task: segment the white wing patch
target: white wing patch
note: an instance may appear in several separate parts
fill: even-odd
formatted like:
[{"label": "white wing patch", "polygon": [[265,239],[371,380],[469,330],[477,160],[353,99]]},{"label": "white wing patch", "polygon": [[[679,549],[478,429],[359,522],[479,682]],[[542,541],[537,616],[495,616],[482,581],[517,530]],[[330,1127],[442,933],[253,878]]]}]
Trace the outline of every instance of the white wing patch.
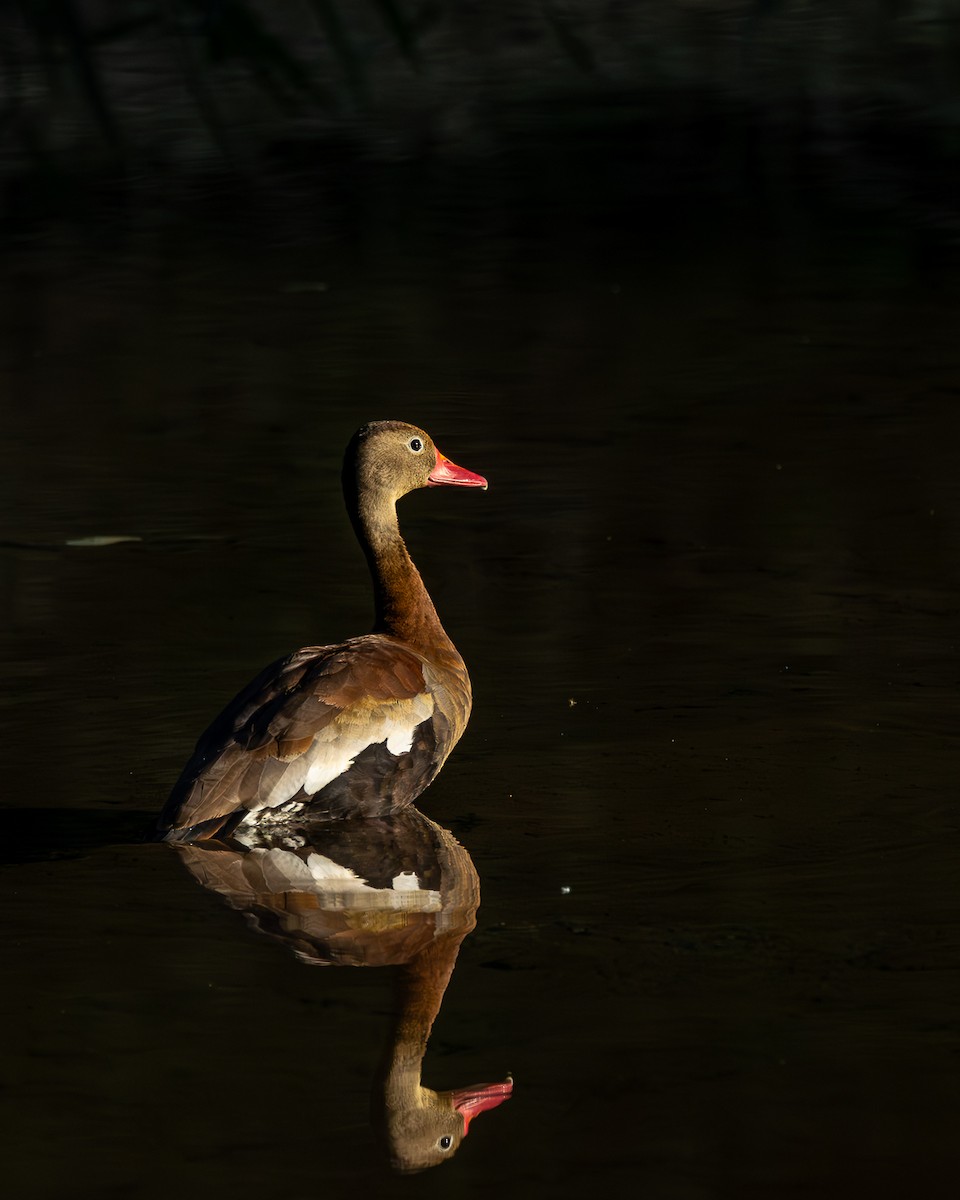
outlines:
[{"label": "white wing patch", "polygon": [[318,734],[310,748],[287,765],[271,785],[265,788],[250,812],[284,805],[302,789],[308,795],[313,795],[352,767],[357,756],[368,747],[385,742],[387,751],[398,757],[411,749],[416,728],[432,716],[435,708],[433,695],[426,691],[411,698],[357,710],[345,709]]}]

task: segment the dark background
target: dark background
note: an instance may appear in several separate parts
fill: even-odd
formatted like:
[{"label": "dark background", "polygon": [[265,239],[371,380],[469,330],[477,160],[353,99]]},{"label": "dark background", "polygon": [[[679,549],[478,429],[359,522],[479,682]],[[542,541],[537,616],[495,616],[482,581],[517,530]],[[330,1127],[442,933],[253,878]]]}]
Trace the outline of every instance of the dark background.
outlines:
[{"label": "dark background", "polygon": [[[872,211],[918,205],[932,228],[952,219],[951,181],[958,154],[957,70],[960,65],[960,33],[952,0],[854,0],[841,6],[813,0],[689,0],[668,4],[637,4],[614,0],[518,0],[508,5],[430,0],[305,0],[279,6],[226,0],[11,0],[1,9],[4,212],[26,219],[66,208],[74,218],[159,219],[189,199],[222,210],[249,205],[256,195],[272,206],[294,182],[307,190],[314,220],[329,223],[332,204],[375,164],[393,164],[400,179],[413,162],[458,171],[472,164],[484,173],[552,177],[555,200],[563,202],[564,164],[574,149],[590,153],[594,195],[608,207],[643,192],[676,201],[710,193],[730,199],[752,196],[769,215],[817,193]],[[497,201],[493,190],[476,198],[484,208]]]},{"label": "dark background", "polygon": [[[957,277],[960,11],[952,3],[323,3],[49,3],[1,8],[0,452],[4,861],[6,1174],[19,1197],[233,1196],[242,1188],[278,1200],[321,1194],[581,1195],[586,1188],[672,1198],[938,1195],[957,1177],[960,918],[955,773],[960,525],[960,294]],[[306,968],[196,886],[167,848],[144,843],[152,820],[208,718],[263,664],[296,646],[363,633],[370,619],[369,585],[338,495],[340,454],[358,424],[385,416],[422,424],[452,459],[490,478],[489,494],[431,491],[403,501],[404,534],[475,682],[471,728],[421,805],[470,850],[482,880],[478,930],[465,941],[424,1065],[433,1088],[515,1073],[515,1097],[478,1121],[453,1163],[410,1180],[383,1176],[367,1125],[371,1080],[390,1017],[385,972]]]}]

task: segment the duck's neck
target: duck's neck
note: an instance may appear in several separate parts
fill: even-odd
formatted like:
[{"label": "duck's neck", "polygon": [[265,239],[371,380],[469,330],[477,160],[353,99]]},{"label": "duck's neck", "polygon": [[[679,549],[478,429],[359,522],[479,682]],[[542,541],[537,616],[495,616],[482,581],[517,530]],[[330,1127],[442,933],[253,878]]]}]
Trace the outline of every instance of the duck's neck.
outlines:
[{"label": "duck's neck", "polygon": [[399,530],[395,504],[391,499],[374,504],[368,497],[360,497],[355,508],[355,525],[369,565],[373,582],[376,608],[374,632],[391,634],[416,647],[435,649],[448,646],[453,649],[442,626],[422,579],[411,559]]},{"label": "duck's neck", "polygon": [[403,967],[398,975],[395,1025],[387,1047],[382,1066],[383,1093],[388,1108],[401,1108],[417,1102],[421,1087],[421,1070],[429,1036],[457,958],[459,947],[466,931],[457,932],[439,937],[411,962]]}]

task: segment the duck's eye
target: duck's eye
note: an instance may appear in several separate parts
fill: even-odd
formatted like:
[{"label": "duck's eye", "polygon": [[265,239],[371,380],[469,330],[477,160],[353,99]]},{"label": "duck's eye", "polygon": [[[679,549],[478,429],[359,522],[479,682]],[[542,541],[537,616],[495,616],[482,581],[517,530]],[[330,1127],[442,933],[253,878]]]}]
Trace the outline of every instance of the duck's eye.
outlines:
[{"label": "duck's eye", "polygon": [[438,1143],[439,1148],[444,1151],[450,1149],[453,1140],[451,1136],[445,1135],[439,1138]]},{"label": "duck's eye", "polygon": [[409,441],[408,446],[413,453],[420,453],[423,449],[423,443],[420,438],[414,437]]}]

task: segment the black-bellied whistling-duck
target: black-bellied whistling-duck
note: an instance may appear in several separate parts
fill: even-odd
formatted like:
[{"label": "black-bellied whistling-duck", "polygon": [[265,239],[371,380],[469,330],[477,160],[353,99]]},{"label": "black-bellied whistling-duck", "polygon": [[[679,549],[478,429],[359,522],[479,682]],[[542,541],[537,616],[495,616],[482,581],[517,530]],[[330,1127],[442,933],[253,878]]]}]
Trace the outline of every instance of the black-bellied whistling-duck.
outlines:
[{"label": "black-bellied whistling-duck", "polygon": [[422,1084],[421,1073],[429,1037],[463,941],[475,926],[480,896],[479,878],[469,854],[452,834],[411,808],[381,819],[238,830],[233,838],[178,845],[175,849],[195,879],[242,912],[258,931],[287,945],[303,963],[315,966],[392,966],[396,971],[397,994],[394,1020],[374,1089],[372,1114],[394,1168],[415,1172],[447,1161],[457,1150],[476,1114],[496,1107],[512,1095],[513,1080],[437,1092]]},{"label": "black-bellied whistling-duck", "polygon": [[513,1095],[513,1080],[509,1075],[505,1081],[437,1092],[421,1084],[421,1071],[430,1033],[466,931],[451,929],[444,932],[404,968],[398,978],[398,1001],[395,1030],[382,1065],[383,1106],[379,1111],[392,1165],[399,1171],[412,1172],[438,1165],[454,1154],[469,1131],[471,1120],[480,1113],[498,1106]]},{"label": "black-bellied whistling-duck", "polygon": [[161,814],[158,830],[166,842],[188,842],[226,834],[233,828],[305,817],[377,816],[404,809],[431,783],[464,730],[471,710],[471,686],[464,662],[446,634],[400,534],[395,502],[414,489],[444,484],[486,488],[486,479],[446,460],[423,430],[395,420],[363,425],[347,447],[342,478],[346,505],[372,574],[377,611],[373,632],[335,646],[306,646],[266,668],[227,707],[204,733]]}]

